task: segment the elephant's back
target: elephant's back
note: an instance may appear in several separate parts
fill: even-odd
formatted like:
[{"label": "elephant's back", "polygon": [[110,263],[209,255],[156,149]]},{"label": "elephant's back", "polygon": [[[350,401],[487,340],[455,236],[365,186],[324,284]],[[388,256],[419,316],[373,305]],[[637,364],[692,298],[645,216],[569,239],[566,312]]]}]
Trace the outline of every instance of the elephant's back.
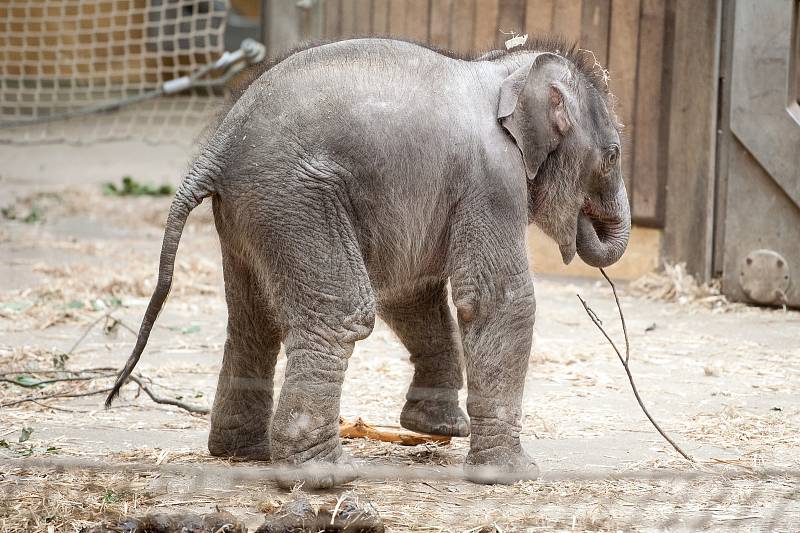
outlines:
[{"label": "elephant's back", "polygon": [[496,128],[496,98],[475,82],[479,67],[475,63],[454,59],[412,43],[383,39],[358,39],[327,44],[294,54],[259,77],[240,98],[225,120],[233,135],[231,164],[223,190],[239,205],[245,205],[255,195],[262,196],[272,212],[304,195],[308,186],[323,185],[347,200],[367,268],[375,286],[394,285],[422,275],[433,275],[444,267],[449,212],[461,186],[478,178],[472,175],[480,171],[481,128]]}]

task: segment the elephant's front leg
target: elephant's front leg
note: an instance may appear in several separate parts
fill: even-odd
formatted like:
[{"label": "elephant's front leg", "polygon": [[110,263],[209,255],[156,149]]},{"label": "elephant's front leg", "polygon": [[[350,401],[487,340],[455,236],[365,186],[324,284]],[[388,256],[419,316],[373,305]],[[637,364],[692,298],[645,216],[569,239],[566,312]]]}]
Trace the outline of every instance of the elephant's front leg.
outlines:
[{"label": "elephant's front leg", "polygon": [[522,448],[520,440],[522,403],[524,384],[532,341],[532,330],[534,322],[535,304],[532,282],[525,263],[520,262],[499,269],[495,264],[484,264],[482,272],[454,276],[453,283],[454,300],[457,307],[465,355],[468,383],[467,409],[471,424],[471,441],[465,467],[467,473],[474,481],[484,483],[510,483],[520,479],[537,478],[539,472],[535,463]]},{"label": "elephant's front leg", "polygon": [[445,282],[434,282],[418,288],[411,293],[400,298],[391,298],[381,304],[379,311],[381,316],[398,336],[409,352],[414,368],[414,374],[400,418],[401,425],[408,429],[425,433],[463,437],[469,435],[469,421],[458,404],[458,392],[463,383],[462,359],[457,339],[458,330],[449,309]]},{"label": "elephant's front leg", "polygon": [[268,310],[264,296],[250,267],[230,246],[223,243],[223,266],[228,314],[227,338],[212,411],[208,447],[211,454],[217,456],[264,460],[270,460],[269,426],[273,408],[273,380],[276,361],[280,346],[280,333],[273,316]]}]

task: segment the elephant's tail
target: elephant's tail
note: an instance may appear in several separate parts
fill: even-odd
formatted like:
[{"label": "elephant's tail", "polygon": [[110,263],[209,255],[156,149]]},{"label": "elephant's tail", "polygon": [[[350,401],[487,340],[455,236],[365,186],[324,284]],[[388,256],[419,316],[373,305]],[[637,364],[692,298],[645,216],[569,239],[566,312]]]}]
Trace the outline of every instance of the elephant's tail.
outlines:
[{"label": "elephant's tail", "polygon": [[146,345],[152,328],[171,289],[176,254],[185,223],[191,211],[215,192],[215,183],[222,170],[216,159],[210,152],[204,151],[192,165],[189,172],[178,188],[170,207],[161,248],[157,283],[142,321],[135,346],[123,369],[118,376],[114,385],[105,402],[108,408],[135,368]]}]

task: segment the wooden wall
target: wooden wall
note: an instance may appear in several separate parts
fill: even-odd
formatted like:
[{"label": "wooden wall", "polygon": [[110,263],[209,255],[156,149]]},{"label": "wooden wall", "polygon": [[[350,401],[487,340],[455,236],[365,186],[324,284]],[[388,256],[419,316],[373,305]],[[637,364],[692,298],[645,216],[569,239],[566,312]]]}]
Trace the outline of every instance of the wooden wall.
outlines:
[{"label": "wooden wall", "polygon": [[611,71],[610,86],[618,101],[616,111],[624,127],[624,168],[635,223],[660,228],[664,223],[666,167],[671,56],[668,47],[671,28],[671,12],[674,0],[322,0],[304,9],[295,7],[295,0],[267,0],[265,23],[268,29],[271,54],[305,39],[371,35],[387,35],[404,37],[465,53],[501,48],[512,33],[557,33],[593,52],[600,63]]}]

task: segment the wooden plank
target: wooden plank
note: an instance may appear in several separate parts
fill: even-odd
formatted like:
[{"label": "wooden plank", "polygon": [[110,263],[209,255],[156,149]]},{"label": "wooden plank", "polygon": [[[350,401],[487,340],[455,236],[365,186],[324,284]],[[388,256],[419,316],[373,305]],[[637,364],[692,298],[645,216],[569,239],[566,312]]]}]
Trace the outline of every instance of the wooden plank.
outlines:
[{"label": "wooden plank", "polygon": [[324,15],[323,6],[319,3],[315,3],[305,6],[298,6],[299,16],[300,34],[301,40],[317,40],[324,36]]},{"label": "wooden plank", "polygon": [[611,8],[610,0],[583,0],[582,7],[582,17],[580,43],[580,47],[593,52],[598,62],[605,67],[608,63],[609,32]]},{"label": "wooden plank", "polygon": [[390,2],[389,19],[389,32],[392,36],[405,37],[406,35],[406,25],[407,5],[405,0],[393,0]]},{"label": "wooden plank", "polygon": [[579,41],[581,34],[582,8],[582,4],[581,0],[556,0],[553,13],[552,32],[562,35],[569,43],[575,43]]},{"label": "wooden plank", "polygon": [[477,0],[475,12],[474,37],[473,45],[476,51],[484,51],[494,49],[498,34],[497,25],[499,10],[499,0]]},{"label": "wooden plank", "polygon": [[[669,72],[664,70],[669,67],[666,45],[666,4],[661,0],[641,0],[639,31],[641,37],[639,41],[636,84],[636,100],[632,174],[633,182],[630,191],[632,198],[632,210],[635,221],[640,224],[659,227],[663,225],[668,127],[667,115],[669,103]],[[612,84],[615,75],[612,70]]]},{"label": "wooden plank", "polygon": [[339,17],[341,22],[340,25],[340,32],[342,36],[352,36],[356,33],[355,22],[356,4],[357,0],[340,0],[340,12]]},{"label": "wooden plank", "polygon": [[669,141],[664,246],[665,260],[686,262],[689,272],[696,275],[701,282],[709,279],[711,271],[714,203],[714,173],[720,28],[719,11],[721,0],[710,0],[706,2],[695,2],[691,0],[676,0],[675,5],[673,63],[671,86],[671,105],[669,117]]},{"label": "wooden plank", "polygon": [[300,34],[300,14],[298,9],[293,2],[283,2],[279,0],[272,0],[266,3],[266,20],[269,26],[267,34],[268,36],[267,47],[268,55],[275,57],[283,52],[292,48],[301,42],[302,38]]},{"label": "wooden plank", "polygon": [[512,37],[510,33],[518,35],[525,33],[525,18],[526,0],[500,0],[497,21],[498,32],[495,42],[495,48],[504,48],[505,41]]},{"label": "wooden plank", "polygon": [[407,8],[405,34],[412,40],[425,43],[429,41],[429,30],[430,0],[406,0]]},{"label": "wooden plank", "polygon": [[[735,29],[735,4],[731,2],[724,2],[722,8],[722,22],[720,42],[719,95],[719,122],[717,126],[716,179],[715,195],[716,201],[714,217],[714,246],[712,263],[712,277],[721,277],[724,273],[724,266],[726,246],[726,226],[728,203],[728,184],[730,180],[731,159],[736,154],[734,136],[730,129],[731,101],[731,74],[733,63],[733,45]],[[800,41],[798,41],[796,50],[800,50]],[[800,90],[800,84],[795,86]],[[797,36],[800,40],[800,31]]]},{"label": "wooden plank", "polygon": [[356,35],[363,36],[371,34],[372,2],[371,0],[355,0],[354,13],[354,34]]},{"label": "wooden plank", "polygon": [[453,4],[451,10],[449,47],[455,51],[465,54],[469,54],[474,48],[474,26],[475,20],[476,0],[456,0]]},{"label": "wooden plank", "polygon": [[430,17],[430,43],[438,47],[446,49],[450,47],[450,22],[452,5],[455,0],[431,0]]},{"label": "wooden plank", "polygon": [[371,33],[375,35],[388,35],[389,31],[389,8],[390,0],[373,0],[372,9]]},{"label": "wooden plank", "polygon": [[525,12],[525,32],[532,34],[544,34],[552,32],[554,11],[556,2],[555,0],[527,0]]},{"label": "wooden plank", "polygon": [[612,0],[607,66],[610,72],[610,87],[618,102],[616,112],[619,120],[624,126],[625,137],[629,144],[622,152],[622,167],[628,194],[632,196],[633,158],[636,130],[635,121],[636,99],[637,55],[639,40],[640,0]]},{"label": "wooden plank", "polygon": [[324,33],[326,38],[335,38],[341,35],[341,20],[340,16],[341,10],[341,0],[324,0],[323,4],[324,14]]}]

